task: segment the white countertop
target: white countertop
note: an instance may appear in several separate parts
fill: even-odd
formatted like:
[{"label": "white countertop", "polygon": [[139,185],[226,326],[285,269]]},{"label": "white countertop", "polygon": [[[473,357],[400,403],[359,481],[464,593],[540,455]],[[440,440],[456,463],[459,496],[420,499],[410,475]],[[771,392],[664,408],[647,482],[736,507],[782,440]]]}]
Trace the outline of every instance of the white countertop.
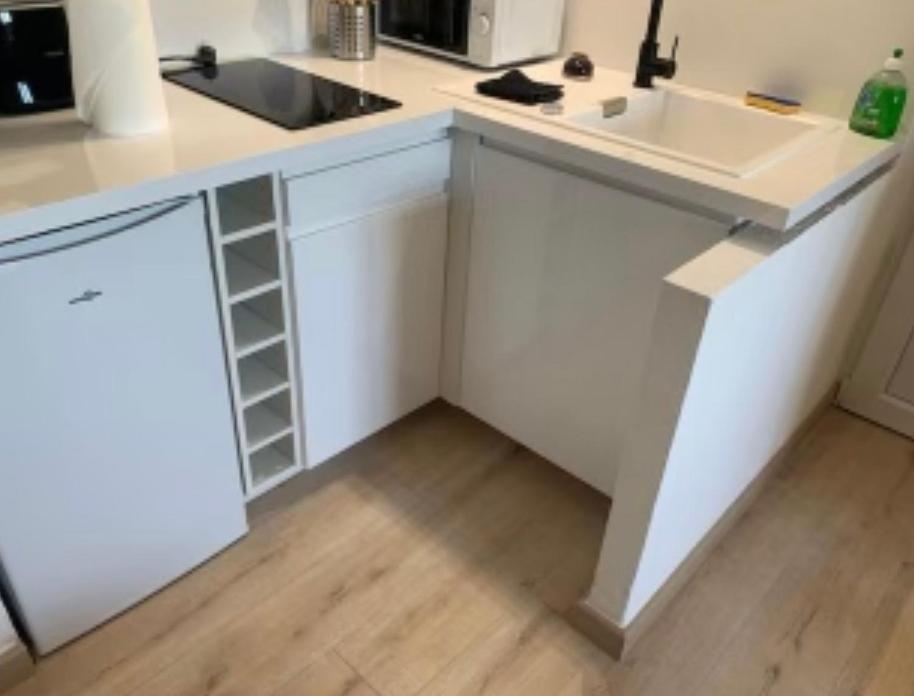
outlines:
[{"label": "white countertop", "polygon": [[[201,189],[268,170],[301,171],[322,163],[357,158],[379,146],[408,142],[428,133],[455,126],[632,186],[737,219],[749,219],[776,229],[787,229],[899,154],[898,144],[863,138],[842,127],[795,155],[746,179],[716,173],[527,116],[523,107],[486,104],[441,92],[439,87],[486,78],[489,74],[382,46],[375,61],[364,63],[343,62],[318,54],[275,57],[289,65],[396,99],[404,105],[397,110],[299,131],[288,131],[167,82],[165,88],[171,126],[164,134],[132,139],[112,139],[95,136],[69,111],[0,121],[0,242],[121,209]],[[585,87],[570,82],[567,93],[584,99],[629,79],[626,75],[600,69],[597,82]],[[558,62],[529,69],[534,76],[560,82]]]}]

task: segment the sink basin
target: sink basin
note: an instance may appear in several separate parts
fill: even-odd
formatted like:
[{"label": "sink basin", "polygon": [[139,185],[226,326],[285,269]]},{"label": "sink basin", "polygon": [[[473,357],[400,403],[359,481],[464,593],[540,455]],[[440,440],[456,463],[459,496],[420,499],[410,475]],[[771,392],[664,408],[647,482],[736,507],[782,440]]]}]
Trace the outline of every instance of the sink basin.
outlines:
[{"label": "sink basin", "polygon": [[747,177],[795,152],[836,127],[836,122],[802,116],[783,116],[744,106],[735,100],[719,96],[663,88],[650,92],[637,92],[630,98],[627,111],[621,115],[604,117],[602,106],[565,117],[566,125],[616,141],[732,176]]}]

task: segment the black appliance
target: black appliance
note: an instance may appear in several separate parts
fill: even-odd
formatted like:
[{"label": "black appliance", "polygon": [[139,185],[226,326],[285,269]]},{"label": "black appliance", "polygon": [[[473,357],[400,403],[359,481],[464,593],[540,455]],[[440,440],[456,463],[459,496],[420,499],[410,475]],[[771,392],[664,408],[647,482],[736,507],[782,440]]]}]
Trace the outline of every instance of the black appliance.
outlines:
[{"label": "black appliance", "polygon": [[172,82],[259,117],[289,130],[297,130],[397,108],[402,104],[387,98],[305,72],[265,59],[250,59],[210,66],[199,66],[167,73],[164,78]]},{"label": "black appliance", "polygon": [[433,50],[457,56],[466,56],[469,51],[471,3],[467,0],[398,0],[380,3],[380,32],[387,37],[425,46]]},{"label": "black appliance", "polygon": [[378,36],[382,41],[487,69],[519,64],[554,55],[560,51],[566,0],[379,0]]},{"label": "black appliance", "polygon": [[74,104],[72,88],[67,21],[61,4],[23,5],[0,5],[0,114],[8,116],[68,108]]}]

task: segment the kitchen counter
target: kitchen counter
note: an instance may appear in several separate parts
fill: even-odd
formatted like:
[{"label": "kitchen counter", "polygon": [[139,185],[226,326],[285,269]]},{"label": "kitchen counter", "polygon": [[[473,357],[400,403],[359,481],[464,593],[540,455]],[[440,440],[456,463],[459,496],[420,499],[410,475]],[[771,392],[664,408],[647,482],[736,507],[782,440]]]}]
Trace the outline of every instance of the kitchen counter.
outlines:
[{"label": "kitchen counter", "polygon": [[[213,209],[214,259],[224,287],[228,262],[272,256],[268,271],[245,300],[222,291],[229,346],[239,364],[260,341],[286,340],[286,422],[303,429],[311,450],[302,460],[312,467],[439,395],[558,463],[566,451],[568,469],[584,480],[580,443],[604,475],[599,482],[614,501],[595,582],[582,608],[618,646],[644,625],[713,534],[817,406],[832,394],[892,236],[891,226],[879,223],[889,177],[868,185],[900,154],[899,144],[863,138],[840,125],[752,176],[741,179],[553,123],[537,109],[479,100],[471,86],[486,73],[383,47],[373,63],[342,62],[318,54],[277,57],[288,65],[399,100],[399,109],[301,131],[289,131],[166,82],[171,128],[160,135],[122,140],[97,137],[69,111],[0,122],[0,244],[49,229],[232,183],[244,186],[269,178],[269,215],[223,230],[218,194]],[[632,90],[630,75],[601,69],[595,82],[567,84],[568,112]],[[240,344],[236,330],[252,316],[267,328]],[[536,79],[560,80],[557,61],[528,68]],[[285,194],[292,240],[275,221]],[[294,283],[282,284],[285,250],[294,266]],[[316,407],[295,415],[299,397]],[[297,371],[311,391],[294,389]],[[524,433],[549,438],[530,445]]]},{"label": "kitchen counter", "polygon": [[415,67],[395,55],[372,64],[342,63],[325,57],[297,58],[287,61],[291,65],[377,91],[403,102],[403,107],[384,113],[298,131],[289,131],[165,81],[164,87],[171,128],[160,134],[127,139],[99,137],[77,120],[74,111],[61,111],[35,117],[0,120],[0,242],[93,216],[108,208],[127,208],[289,166],[306,166],[309,158],[319,162],[334,158],[359,158],[376,143],[393,143],[452,126],[453,114],[447,99],[435,95],[429,86],[434,71]]},{"label": "kitchen counter", "polygon": [[[73,111],[0,121],[0,241],[7,241],[78,220],[221,184],[266,170],[298,171],[372,154],[372,149],[406,144],[431,133],[456,126],[643,191],[709,211],[724,218],[753,221],[770,228],[786,230],[871,173],[891,162],[900,153],[898,144],[866,139],[842,128],[754,176],[739,178],[714,172],[526,116],[521,108],[485,104],[441,92],[438,87],[485,78],[485,73],[382,46],[375,61],[368,63],[341,62],[319,54],[276,57],[289,65],[396,99],[404,104],[396,110],[301,131],[288,131],[166,82],[164,86],[172,127],[162,134],[132,139],[99,138],[77,120]],[[602,69],[595,84],[569,84],[568,94],[611,95],[629,76]],[[558,80],[557,61],[530,69],[534,76]]]}]

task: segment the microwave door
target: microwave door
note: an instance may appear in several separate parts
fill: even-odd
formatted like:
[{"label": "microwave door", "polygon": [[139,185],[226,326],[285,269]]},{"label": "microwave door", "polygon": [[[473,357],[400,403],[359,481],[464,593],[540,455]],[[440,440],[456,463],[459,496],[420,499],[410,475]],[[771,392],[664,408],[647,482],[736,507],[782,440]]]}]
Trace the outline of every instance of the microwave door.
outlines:
[{"label": "microwave door", "polygon": [[383,34],[398,40],[431,48],[445,53],[466,56],[468,48],[469,10],[470,0],[384,0],[380,5],[380,27]]}]

